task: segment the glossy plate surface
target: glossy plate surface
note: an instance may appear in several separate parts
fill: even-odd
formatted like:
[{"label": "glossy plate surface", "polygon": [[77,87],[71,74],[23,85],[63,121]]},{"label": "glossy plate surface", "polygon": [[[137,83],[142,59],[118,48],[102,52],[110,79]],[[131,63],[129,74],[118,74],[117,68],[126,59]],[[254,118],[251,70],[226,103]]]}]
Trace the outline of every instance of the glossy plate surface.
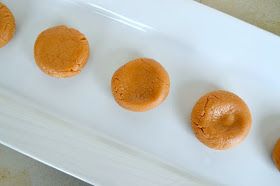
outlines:
[{"label": "glossy plate surface", "polygon": [[[271,151],[275,141],[280,135],[280,38],[274,35],[219,12],[192,1],[184,0],[145,0],[137,1],[121,0],[117,1],[109,0],[6,0],[5,2],[15,15],[17,23],[17,31],[14,39],[5,47],[0,49],[0,141],[4,144],[43,162],[96,185],[104,186],[121,185],[137,185],[141,186],[164,185],[180,186],[192,184],[263,185],[280,185],[280,173],[274,168],[271,158]],[[215,151],[207,148],[196,139],[191,130],[189,118],[192,107],[196,101],[202,94],[217,89],[224,89],[232,91],[244,99],[250,107],[253,117],[252,128],[249,135],[243,143],[236,147],[226,151]],[[120,108],[113,99],[110,88],[111,76],[116,69],[128,61],[138,57],[150,57],[160,62],[169,73],[171,80],[171,91],[166,101],[154,110],[143,113],[133,113]],[[80,75],[67,79],[58,79],[49,77],[42,73],[36,65],[33,56],[33,47],[36,37],[43,29],[59,24],[64,24],[78,29],[88,37],[91,49],[90,59]]]}]

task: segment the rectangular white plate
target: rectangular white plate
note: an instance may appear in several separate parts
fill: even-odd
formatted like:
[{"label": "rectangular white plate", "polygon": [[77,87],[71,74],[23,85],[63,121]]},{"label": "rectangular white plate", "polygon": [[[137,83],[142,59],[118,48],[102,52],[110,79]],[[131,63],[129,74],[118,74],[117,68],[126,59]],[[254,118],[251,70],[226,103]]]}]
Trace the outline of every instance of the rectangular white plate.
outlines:
[{"label": "rectangular white plate", "polygon": [[[279,185],[280,175],[273,165],[270,155],[273,144],[280,135],[280,39],[276,36],[192,1],[184,0],[143,0],[139,1],[121,0],[6,0],[5,2],[14,13],[17,21],[17,31],[14,39],[5,47],[0,49],[0,139],[2,143],[34,158],[93,184],[104,186],[121,185],[137,185],[141,186],[160,185],[218,184],[237,185]],[[236,147],[226,151],[217,151],[209,149],[200,143],[192,133],[189,120],[191,109],[195,102],[203,93],[220,88],[232,91],[241,96],[248,104],[253,114],[253,125],[249,135],[243,143]],[[111,96],[110,85],[111,76],[116,69],[129,60],[143,56],[153,58],[161,62],[171,76],[171,91],[167,100],[156,109],[143,113],[135,113],[124,110],[117,105]],[[33,57],[33,45],[38,34],[43,30],[58,24],[64,24],[78,29],[87,36],[91,47],[91,56],[86,66],[80,75],[67,79],[58,79],[49,77],[42,73],[35,64]]]}]

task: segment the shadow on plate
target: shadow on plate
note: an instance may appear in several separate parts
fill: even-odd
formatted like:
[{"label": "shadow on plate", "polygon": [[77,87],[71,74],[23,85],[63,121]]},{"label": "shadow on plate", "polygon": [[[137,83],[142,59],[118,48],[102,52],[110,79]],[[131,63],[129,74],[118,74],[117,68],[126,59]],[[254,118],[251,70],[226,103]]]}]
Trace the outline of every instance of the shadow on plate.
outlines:
[{"label": "shadow on plate", "polygon": [[102,86],[101,87],[105,93],[106,92],[110,94],[111,96],[111,79],[115,71],[123,65],[130,61],[143,56],[137,52],[130,49],[122,48],[124,49],[118,49],[108,53],[107,55],[102,56],[102,60],[101,58],[96,59],[95,66],[93,69],[93,74],[94,72],[95,77],[98,81],[98,86]]},{"label": "shadow on plate", "polygon": [[206,81],[198,80],[194,80],[196,81],[192,81],[186,82],[180,85],[177,89],[175,94],[176,96],[176,106],[179,117],[185,125],[188,130],[188,131],[192,132],[191,125],[191,115],[192,109],[197,100],[202,96],[207,93],[221,88],[212,83]]},{"label": "shadow on plate", "polygon": [[262,119],[260,125],[258,129],[258,136],[260,136],[260,142],[262,149],[262,151],[267,158],[268,159],[269,159],[272,164],[273,162],[271,158],[271,154],[274,146],[276,142],[280,137],[280,112],[279,114],[269,115]]},{"label": "shadow on plate", "polygon": [[8,3],[5,3],[12,12],[15,17],[16,23],[16,30],[17,32],[21,32],[24,27],[25,22],[28,21],[30,13],[30,11],[32,8],[32,3],[34,3],[34,1],[32,0],[22,0],[18,1],[8,1]]}]

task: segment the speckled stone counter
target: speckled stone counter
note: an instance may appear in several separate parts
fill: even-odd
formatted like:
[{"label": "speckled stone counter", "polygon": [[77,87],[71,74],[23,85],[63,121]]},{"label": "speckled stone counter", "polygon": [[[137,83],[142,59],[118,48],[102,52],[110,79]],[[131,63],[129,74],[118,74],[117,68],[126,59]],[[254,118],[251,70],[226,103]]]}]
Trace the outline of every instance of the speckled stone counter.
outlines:
[{"label": "speckled stone counter", "polygon": [[206,5],[214,8],[224,12],[228,14],[243,20],[247,22],[262,28],[278,35],[280,35],[280,0],[196,0]]}]

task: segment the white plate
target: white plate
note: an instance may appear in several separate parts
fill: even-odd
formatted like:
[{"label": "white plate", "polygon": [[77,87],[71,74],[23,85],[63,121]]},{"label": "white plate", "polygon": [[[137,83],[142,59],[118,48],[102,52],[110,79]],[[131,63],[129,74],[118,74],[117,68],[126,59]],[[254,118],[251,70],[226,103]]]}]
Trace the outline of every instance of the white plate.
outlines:
[{"label": "white plate", "polygon": [[[107,0],[4,0],[14,13],[17,21],[17,31],[14,39],[5,47],[0,50],[0,139],[2,143],[43,162],[96,185],[137,185],[141,186],[160,185],[216,184],[241,185],[279,185],[280,175],[273,165],[270,155],[273,144],[280,135],[280,39],[276,36],[192,1],[182,0],[145,0],[137,1],[123,0],[119,1]],[[243,143],[232,149],[225,151],[217,151],[209,149],[200,143],[193,134],[190,127],[189,117],[193,104],[202,94],[218,88],[229,90],[239,95],[248,103],[253,115],[253,125],[249,135]],[[116,69],[129,60],[143,56],[153,58],[161,62],[171,76],[171,92],[167,100],[156,109],[143,113],[135,113],[124,110],[117,105],[111,96],[110,85],[111,76]],[[34,41],[41,31],[56,24],[64,24],[77,28],[88,37],[91,48],[91,56],[86,66],[80,75],[67,79],[57,79],[49,77],[42,73],[34,63],[33,54]]]}]

